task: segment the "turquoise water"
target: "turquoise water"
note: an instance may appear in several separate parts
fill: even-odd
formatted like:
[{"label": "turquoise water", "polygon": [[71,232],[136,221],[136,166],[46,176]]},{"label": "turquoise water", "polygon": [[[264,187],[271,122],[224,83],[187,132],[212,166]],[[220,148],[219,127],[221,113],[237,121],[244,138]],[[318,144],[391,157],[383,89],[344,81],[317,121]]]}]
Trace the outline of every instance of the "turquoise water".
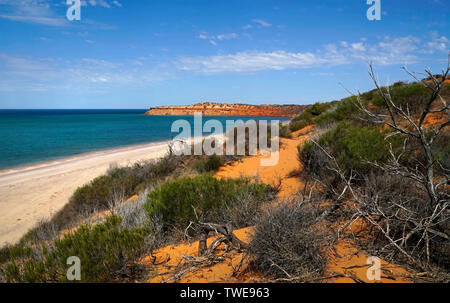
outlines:
[{"label": "turquoise water", "polygon": [[[4,169],[32,164],[104,149],[138,144],[170,140],[178,134],[170,132],[173,121],[180,119],[185,119],[190,122],[193,129],[193,116],[144,116],[145,110],[0,110],[0,169]],[[259,120],[272,120],[267,117],[203,117],[203,123],[209,119],[216,119],[222,122],[225,130],[225,121],[241,119],[245,121],[250,119]],[[288,120],[285,118],[273,118],[281,121]]]}]

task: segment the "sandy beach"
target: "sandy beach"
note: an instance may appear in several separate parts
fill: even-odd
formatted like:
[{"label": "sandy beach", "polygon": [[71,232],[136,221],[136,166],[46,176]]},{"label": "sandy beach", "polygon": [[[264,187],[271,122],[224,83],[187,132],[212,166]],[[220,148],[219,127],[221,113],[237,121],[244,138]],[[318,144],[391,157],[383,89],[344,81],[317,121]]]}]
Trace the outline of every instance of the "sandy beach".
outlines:
[{"label": "sandy beach", "polygon": [[130,164],[139,160],[148,160],[162,157],[167,153],[169,141],[163,142],[144,144],[95,152],[58,160],[25,167],[0,171],[0,229],[0,247],[8,243],[14,244],[31,228],[35,226],[41,219],[49,218],[63,207],[76,189],[98,176],[105,173],[112,163],[121,166]]}]

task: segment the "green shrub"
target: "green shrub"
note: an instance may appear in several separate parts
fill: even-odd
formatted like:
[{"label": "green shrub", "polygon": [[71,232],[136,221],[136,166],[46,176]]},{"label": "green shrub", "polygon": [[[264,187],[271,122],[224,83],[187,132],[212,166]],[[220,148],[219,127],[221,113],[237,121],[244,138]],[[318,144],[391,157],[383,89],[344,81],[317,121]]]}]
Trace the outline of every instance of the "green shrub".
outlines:
[{"label": "green shrub", "polygon": [[290,125],[290,131],[294,132],[302,129],[312,124],[310,121],[298,121],[294,122],[291,122]]},{"label": "green shrub", "polygon": [[121,218],[112,215],[103,223],[90,227],[84,224],[74,232],[66,235],[61,239],[56,239],[51,246],[42,245],[39,257],[33,257],[30,252],[25,253],[22,251],[32,249],[28,247],[15,248],[15,251],[10,251],[9,256],[10,262],[4,265],[4,274],[8,282],[67,282],[67,259],[72,256],[80,257],[81,273],[81,282],[103,282],[112,281],[118,272],[124,268],[128,263],[140,256],[145,246],[145,237],[152,232],[147,228],[120,229]]},{"label": "green shrub", "polygon": [[253,196],[257,199],[262,202],[267,199],[271,190],[269,186],[252,182],[248,179],[217,179],[210,174],[206,174],[191,178],[183,178],[164,184],[149,194],[145,207],[150,217],[157,216],[161,217],[166,226],[171,225],[186,226],[190,221],[203,220],[214,220],[214,212],[231,205],[235,203],[238,196],[245,192]]},{"label": "green shrub", "polygon": [[338,102],[336,109],[333,113],[333,116],[336,122],[347,120],[351,119],[355,117],[355,114],[359,112],[359,109],[357,105],[357,98],[354,96],[346,98],[345,98]]},{"label": "green shrub", "polygon": [[[414,83],[406,85],[394,85],[390,87],[390,91],[394,104],[402,106],[408,105],[409,109],[413,112],[422,108],[424,104],[428,101],[431,95],[431,91],[429,89],[418,83]],[[376,106],[384,108],[387,107],[382,97],[378,95],[378,96],[373,99],[372,103]]]},{"label": "green shrub", "polygon": [[333,104],[328,102],[326,103],[321,103],[317,102],[309,108],[306,110],[308,111],[314,116],[318,116],[327,111],[332,105]]},{"label": "green shrub", "polygon": [[289,126],[285,125],[284,126],[281,122],[280,124],[279,131],[279,136],[283,138],[292,138],[292,135]]},{"label": "green shrub", "polygon": [[321,103],[318,102],[313,105],[308,107],[299,115],[293,119],[290,124],[290,131],[296,131],[306,127],[307,126],[316,123],[317,119],[324,115],[329,114],[327,111],[331,109],[338,101],[329,102]]},{"label": "green shrub", "polygon": [[294,118],[293,118],[291,122],[304,121],[312,121],[313,117],[312,113],[309,110],[308,112],[308,108],[306,108],[302,113]]},{"label": "green shrub", "polygon": [[[116,193],[125,197],[129,197],[140,192],[149,184],[165,177],[174,172],[181,164],[181,158],[168,156],[157,161],[140,162],[128,167],[110,169],[107,174],[99,177],[93,180],[89,183],[77,189],[70,199],[68,204],[52,218],[52,223],[56,224],[60,229],[70,227],[72,223],[79,221],[81,215],[89,215],[96,211],[108,209],[109,205],[115,198]],[[122,201],[113,201],[116,203]]]},{"label": "green shrub", "polygon": [[[320,137],[318,144],[324,148],[329,153],[335,157],[341,168],[347,175],[351,171],[356,171],[361,175],[369,172],[373,166],[366,161],[385,163],[390,156],[388,143],[385,138],[389,131],[377,126],[370,126],[364,127],[358,124],[352,124],[348,122],[341,122],[334,129],[327,132]],[[324,154],[318,147],[311,142],[305,144],[299,150],[299,157],[306,167],[312,171],[321,169],[324,163],[318,163],[318,159],[325,159],[317,154]],[[393,136],[388,139],[392,144],[394,149],[401,148],[403,140],[401,136]]]},{"label": "green shrub", "polygon": [[326,112],[317,117],[314,121],[316,125],[323,126],[329,125],[335,123],[336,121],[335,114],[332,112]]},{"label": "green shrub", "polygon": [[195,161],[192,167],[194,169],[200,173],[215,171],[217,171],[224,163],[224,161],[222,157],[218,155],[210,155],[212,156],[208,156],[206,160],[202,159]]}]

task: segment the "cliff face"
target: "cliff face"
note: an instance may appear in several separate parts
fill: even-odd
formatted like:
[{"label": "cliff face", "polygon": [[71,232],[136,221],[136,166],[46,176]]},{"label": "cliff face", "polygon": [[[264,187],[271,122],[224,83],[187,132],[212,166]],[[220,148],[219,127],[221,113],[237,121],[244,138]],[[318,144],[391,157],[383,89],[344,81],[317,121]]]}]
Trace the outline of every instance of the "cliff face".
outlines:
[{"label": "cliff face", "polygon": [[299,105],[256,105],[234,104],[227,104],[207,102],[205,103],[200,103],[192,105],[182,106],[164,106],[151,108],[145,115],[194,115],[194,113],[199,112],[206,116],[261,116],[284,117],[294,117],[303,110],[307,106]]}]

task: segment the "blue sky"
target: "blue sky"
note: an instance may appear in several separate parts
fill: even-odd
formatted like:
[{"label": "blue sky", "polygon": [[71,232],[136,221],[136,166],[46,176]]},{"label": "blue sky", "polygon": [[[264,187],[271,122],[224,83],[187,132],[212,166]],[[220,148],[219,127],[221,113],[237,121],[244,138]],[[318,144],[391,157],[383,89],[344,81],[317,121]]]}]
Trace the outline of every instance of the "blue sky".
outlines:
[{"label": "blue sky", "polygon": [[383,83],[410,79],[401,69],[404,64],[411,70],[422,72],[427,67],[438,73],[447,63],[447,57],[450,46],[450,5],[447,0],[381,0],[382,21],[369,21],[365,15],[369,7],[365,0],[311,0],[305,1],[225,0],[88,0],[82,1],[81,20],[70,22],[66,19],[67,4],[65,0],[0,0],[0,108],[147,108],[152,106],[190,104],[201,101],[260,104],[302,104],[339,99],[348,95],[339,83],[352,90],[366,90],[374,88],[367,73],[367,62],[373,62],[377,75]]}]

